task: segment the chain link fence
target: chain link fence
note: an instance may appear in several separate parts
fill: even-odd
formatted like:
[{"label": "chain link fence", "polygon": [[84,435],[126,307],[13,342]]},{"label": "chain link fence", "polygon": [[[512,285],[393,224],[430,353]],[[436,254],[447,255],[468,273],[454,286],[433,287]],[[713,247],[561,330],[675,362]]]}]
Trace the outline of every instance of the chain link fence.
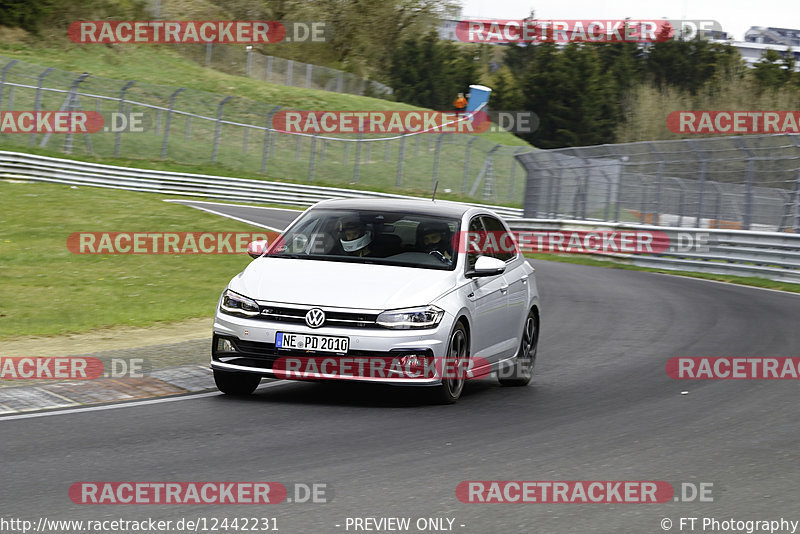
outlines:
[{"label": "chain link fence", "polygon": [[364,79],[350,73],[331,68],[262,54],[243,45],[234,45],[214,43],[206,44],[181,44],[179,50],[181,54],[196,62],[211,68],[234,75],[245,76],[272,83],[295,87],[299,87],[366,96],[380,97],[393,94],[393,88],[376,81]]},{"label": "chain link fence", "polygon": [[[191,89],[83,75],[0,57],[0,111],[61,110],[101,112],[108,124],[98,133],[71,134],[1,133],[0,145],[6,149],[38,147],[75,155],[173,161],[193,165],[208,163],[247,173],[259,173],[274,179],[330,185],[357,184],[361,188],[429,195],[437,181],[439,193],[448,193],[458,199],[522,207],[524,169],[515,156],[532,148],[495,144],[485,137],[462,134],[419,134],[384,138],[379,135],[343,135],[328,137],[285,133],[272,128],[272,119],[281,106]],[[115,130],[109,119],[112,113],[122,113],[118,117],[140,112],[142,131]]]},{"label": "chain link fence", "polygon": [[643,223],[667,226],[800,232],[800,135],[784,134],[672,140],[533,151],[518,156],[528,172],[524,208],[525,218],[559,218]]}]

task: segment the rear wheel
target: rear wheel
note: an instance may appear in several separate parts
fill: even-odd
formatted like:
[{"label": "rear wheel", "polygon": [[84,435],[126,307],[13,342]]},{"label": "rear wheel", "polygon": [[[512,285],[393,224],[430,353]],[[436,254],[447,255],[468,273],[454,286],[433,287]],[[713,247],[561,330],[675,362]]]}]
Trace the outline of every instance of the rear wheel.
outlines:
[{"label": "rear wheel", "polygon": [[521,343],[513,365],[499,372],[498,379],[501,385],[508,386],[524,386],[529,383],[533,375],[533,371],[535,363],[538,341],[538,320],[533,310],[531,310],[526,318],[523,329]]},{"label": "rear wheel", "polygon": [[228,395],[237,396],[246,396],[251,394],[259,385],[261,377],[255,374],[223,371],[214,369],[213,373],[216,386],[222,392]]},{"label": "rear wheel", "polygon": [[436,388],[436,400],[442,404],[454,404],[459,398],[463,390],[465,378],[463,370],[466,369],[465,361],[469,355],[467,335],[463,324],[458,322],[451,335],[444,363],[442,366],[442,384]]}]

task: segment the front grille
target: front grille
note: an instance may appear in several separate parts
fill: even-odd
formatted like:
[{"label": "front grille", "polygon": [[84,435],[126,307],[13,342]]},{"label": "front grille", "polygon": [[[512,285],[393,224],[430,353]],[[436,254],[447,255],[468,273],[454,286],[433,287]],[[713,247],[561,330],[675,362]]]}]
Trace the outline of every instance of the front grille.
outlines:
[{"label": "front grille", "polygon": [[214,334],[213,348],[217,346],[217,339],[223,338],[229,340],[237,352],[217,352],[215,348],[212,352],[214,359],[221,357],[236,357],[269,361],[270,365],[279,357],[297,357],[320,356],[335,358],[372,357],[396,357],[408,354],[423,354],[427,356],[433,356],[431,349],[410,349],[383,351],[349,350],[346,355],[338,355],[334,353],[309,351],[292,349],[277,349],[274,343],[249,341],[227,336],[221,336]]},{"label": "front grille", "polygon": [[[376,322],[378,314],[361,312],[353,312],[331,311],[322,308],[325,313],[326,318],[324,326],[359,328],[381,328]],[[312,307],[297,308],[267,304],[260,304],[260,314],[256,317],[257,319],[295,324],[305,324],[305,315]]]}]

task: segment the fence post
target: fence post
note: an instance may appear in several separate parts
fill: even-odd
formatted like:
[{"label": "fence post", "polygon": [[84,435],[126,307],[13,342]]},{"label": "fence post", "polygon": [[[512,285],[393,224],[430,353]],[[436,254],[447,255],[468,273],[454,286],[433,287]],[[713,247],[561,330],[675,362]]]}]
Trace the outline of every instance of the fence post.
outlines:
[{"label": "fence post", "polygon": [[[37,81],[37,87],[34,106],[34,112],[39,112],[41,105],[42,90],[44,78],[51,72],[54,70],[54,67],[49,67],[38,76]],[[35,139],[36,135],[35,131],[30,133],[30,144],[35,144]]]},{"label": "fence post", "polygon": [[745,199],[742,226],[743,230],[749,230],[751,226],[753,193],[752,191],[753,179],[754,154],[745,144],[741,137],[734,137],[735,144],[738,144],[740,149],[746,154],[748,159],[746,168]]},{"label": "fence post", "polygon": [[0,110],[2,110],[3,95],[6,77],[8,70],[19,61],[15,59],[12,60],[2,68],[2,73],[0,76]]},{"label": "fence post", "polygon": [[287,65],[286,80],[285,85],[290,86],[292,86],[293,73],[293,69],[294,61],[290,59],[290,60],[287,61]]},{"label": "fence post", "polygon": [[[474,196],[481,181],[484,177],[492,172],[491,168],[493,164],[494,153],[503,146],[500,144],[496,144],[487,154],[487,158],[472,187],[469,193],[470,198]],[[488,190],[486,186],[484,188],[484,198],[488,197]],[[489,176],[487,180],[492,179]]]},{"label": "fence post", "polygon": [[724,194],[724,192],[721,186],[718,182],[712,181],[711,184],[717,192],[717,197],[715,211],[714,219],[717,228],[719,225],[719,221],[721,217],[721,212]]},{"label": "fence post", "polygon": [[477,136],[471,136],[471,139],[468,141],[465,152],[464,165],[461,194],[466,194],[467,185],[468,179],[470,158],[470,154],[473,143],[479,139]]},{"label": "fence post", "polygon": [[339,71],[337,78],[336,92],[338,93],[342,93],[343,85],[343,72]]},{"label": "fence post", "polygon": [[223,108],[226,103],[234,97],[229,95],[222,99],[219,104],[217,112],[215,133],[214,137],[212,155],[211,161],[216,163],[221,130],[221,124],[223,112]]},{"label": "fence post", "polygon": [[[135,81],[128,81],[121,90],[119,100],[119,105],[118,110],[120,114],[124,114],[124,108],[125,96],[126,92],[131,86],[135,84]],[[115,139],[114,156],[118,157],[120,152],[121,138],[121,131],[117,131],[115,135]]]},{"label": "fence post", "polygon": [[306,88],[310,88],[311,81],[312,77],[312,73],[313,65],[309,63],[310,64],[306,64],[306,79],[305,86]]},{"label": "fence post", "polygon": [[265,74],[265,81],[269,81],[272,74],[273,60],[273,56],[269,55],[268,57],[267,55],[267,64]]},{"label": "fence post", "polygon": [[513,200],[513,196],[515,183],[515,173],[518,162],[517,155],[521,153],[522,150],[525,150],[525,147],[521,147],[512,152],[511,163],[510,182],[508,200],[511,201]]},{"label": "fence post", "polygon": [[317,137],[316,135],[313,135],[311,139],[310,153],[309,170],[308,181],[312,182],[314,177],[315,163],[315,157],[316,157],[315,153]]},{"label": "fence post", "polygon": [[701,226],[702,214],[705,190],[708,159],[707,155],[698,148],[698,141],[691,139],[687,141],[690,147],[701,160],[699,181],[698,202],[696,219],[695,223],[695,227],[700,228]]},{"label": "fence post", "polygon": [[398,152],[398,163],[396,177],[396,186],[402,186],[403,168],[404,156],[406,139],[407,135],[401,135],[400,140],[400,146]]},{"label": "fence post", "polygon": [[356,153],[354,165],[354,174],[353,183],[358,183],[359,175],[359,171],[361,156],[361,146],[363,142],[363,134],[359,128],[358,136],[358,140],[356,142]]},{"label": "fence post", "polygon": [[252,53],[252,47],[253,46],[250,45],[246,46],[246,76],[250,76],[251,75]]},{"label": "fence post", "polygon": [[[71,112],[74,100],[77,99],[77,91],[78,85],[88,77],[90,73],[83,73],[72,83],[65,103],[66,111]],[[72,145],[73,135],[70,129],[67,131],[64,147],[64,152],[71,155],[72,149]]]},{"label": "fence post", "polygon": [[210,68],[212,56],[212,44],[213,43],[209,42],[206,45],[206,49],[205,66]]},{"label": "fence post", "polygon": [[3,102],[3,96],[6,77],[7,72],[12,66],[18,62],[18,60],[14,59],[7,64],[3,67],[0,76],[0,110],[4,109],[3,108],[2,104]]},{"label": "fence post", "polygon": [[269,112],[267,117],[265,134],[263,147],[262,151],[262,155],[261,174],[265,173],[266,169],[269,152],[270,133],[272,130],[272,119],[281,106],[277,105]]},{"label": "fence post", "polygon": [[659,158],[657,174],[657,179],[655,199],[655,206],[653,224],[658,225],[660,224],[661,209],[662,182],[663,180],[664,162],[665,164],[663,155],[656,150],[652,143],[646,143],[648,148],[652,154]]},{"label": "fence post", "polygon": [[161,157],[162,159],[166,157],[168,145],[168,141],[170,129],[171,121],[171,117],[174,107],[175,99],[179,93],[186,89],[182,87],[172,93],[171,97],[170,95],[169,106],[165,122],[164,133],[163,142],[162,140]]},{"label": "fence post", "polygon": [[439,135],[436,144],[434,157],[433,180],[433,184],[437,183],[439,171],[439,164],[441,148],[443,140],[447,134],[443,133]]},{"label": "fence post", "polygon": [[[628,155],[623,155],[619,158],[621,169],[619,175],[616,191],[614,222],[620,222],[620,213],[622,197],[623,184],[623,180],[626,173],[629,159]],[[619,152],[614,152],[615,156]]]}]

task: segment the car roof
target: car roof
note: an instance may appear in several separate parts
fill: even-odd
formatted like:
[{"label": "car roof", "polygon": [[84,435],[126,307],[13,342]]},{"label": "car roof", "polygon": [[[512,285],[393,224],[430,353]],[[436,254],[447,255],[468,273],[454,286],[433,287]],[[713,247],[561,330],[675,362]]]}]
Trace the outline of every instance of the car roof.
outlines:
[{"label": "car roof", "polygon": [[322,201],[314,205],[313,208],[360,210],[373,210],[391,212],[410,212],[425,215],[451,217],[461,219],[466,212],[473,211],[487,212],[487,210],[480,210],[473,206],[461,203],[438,200],[434,201],[421,199],[375,198],[353,198],[349,199],[334,199]]}]

